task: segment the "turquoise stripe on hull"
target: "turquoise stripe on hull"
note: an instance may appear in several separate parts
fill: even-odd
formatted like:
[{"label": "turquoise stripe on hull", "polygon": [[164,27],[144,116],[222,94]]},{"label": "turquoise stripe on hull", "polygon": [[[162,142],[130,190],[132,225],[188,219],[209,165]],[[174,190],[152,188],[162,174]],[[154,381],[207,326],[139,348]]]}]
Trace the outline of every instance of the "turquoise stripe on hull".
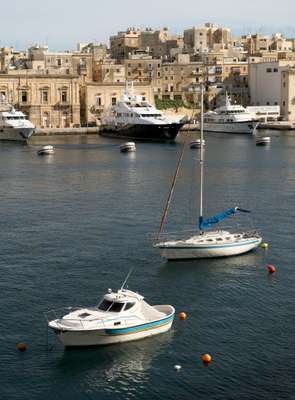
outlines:
[{"label": "turquoise stripe on hull", "polygon": [[105,333],[109,335],[117,335],[132,334],[137,333],[141,331],[152,329],[166,324],[173,320],[174,316],[174,314],[162,320],[161,320],[132,327],[115,329],[105,329]]}]

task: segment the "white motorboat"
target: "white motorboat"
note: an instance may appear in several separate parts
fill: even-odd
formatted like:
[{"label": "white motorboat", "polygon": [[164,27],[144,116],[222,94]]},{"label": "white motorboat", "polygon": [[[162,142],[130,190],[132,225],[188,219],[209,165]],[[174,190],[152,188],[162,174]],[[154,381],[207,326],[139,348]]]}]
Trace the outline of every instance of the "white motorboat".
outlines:
[{"label": "white motorboat", "polygon": [[[201,139],[197,139],[191,142],[190,143],[190,148],[193,149],[197,149],[201,148]],[[203,146],[205,146],[205,141],[203,138]]]},{"label": "white motorboat", "polygon": [[26,142],[29,138],[34,132],[35,126],[29,121],[24,113],[20,111],[16,111],[12,105],[6,102],[3,94],[0,99],[0,140],[9,141],[17,141]]},{"label": "white motorboat", "polygon": [[[235,207],[207,219],[203,218],[203,188],[204,184],[203,129],[203,87],[201,87],[201,129],[200,170],[200,199],[199,222],[199,231],[188,235],[183,232],[171,234],[163,234],[163,230],[175,184],[183,155],[181,154],[166,205],[161,222],[160,229],[153,247],[160,248],[163,257],[169,260],[186,259],[193,259],[231,256],[245,253],[258,247],[262,240],[257,231],[248,231],[231,233],[227,231],[205,231],[213,225],[233,215],[238,211],[245,212],[250,211]],[[182,148],[184,152],[185,144]]]},{"label": "white motorboat", "polygon": [[136,150],[136,146],[134,142],[127,142],[120,145],[120,152],[135,152]]},{"label": "white motorboat", "polygon": [[238,133],[247,133],[249,134],[254,133],[259,123],[257,121],[253,120],[253,116],[246,108],[241,105],[232,105],[229,98],[226,93],[226,101],[225,105],[217,108],[213,111],[210,111],[204,114],[204,130],[209,132]]},{"label": "white motorboat", "polygon": [[52,145],[44,145],[46,146],[42,146],[42,148],[40,148],[37,152],[38,155],[49,155],[54,154],[54,149]]},{"label": "white motorboat", "polygon": [[[171,327],[174,319],[175,309],[170,305],[156,305],[152,306],[145,302],[143,296],[130,290],[122,288],[114,293],[110,288],[98,305],[93,307],[67,308],[64,310],[53,310],[47,313],[48,325],[58,336],[60,340],[66,347],[73,346],[85,346],[104,345],[137,340],[168,331]],[[53,320],[49,317],[54,314]]]},{"label": "white motorboat", "polygon": [[271,138],[267,136],[262,137],[261,135],[260,137],[256,137],[255,141],[257,146],[264,146],[270,144],[271,140]]},{"label": "white motorboat", "polygon": [[102,117],[101,122],[100,135],[110,137],[125,139],[127,138],[139,141],[174,141],[179,131],[187,121],[186,117],[171,116],[167,116],[157,109],[140,95],[134,95],[133,84],[130,91],[127,84],[125,93],[120,101],[116,104],[111,106]]}]

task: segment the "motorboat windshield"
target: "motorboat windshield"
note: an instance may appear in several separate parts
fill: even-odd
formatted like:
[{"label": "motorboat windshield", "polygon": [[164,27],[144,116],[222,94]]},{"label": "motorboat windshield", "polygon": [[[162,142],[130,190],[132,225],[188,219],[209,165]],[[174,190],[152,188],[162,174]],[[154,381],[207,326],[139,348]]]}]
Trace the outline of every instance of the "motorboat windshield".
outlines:
[{"label": "motorboat windshield", "polygon": [[109,312],[114,312],[118,313],[124,310],[125,311],[126,311],[132,308],[135,304],[134,302],[113,302],[106,299],[103,299],[99,305],[98,304],[98,309],[102,311]]}]

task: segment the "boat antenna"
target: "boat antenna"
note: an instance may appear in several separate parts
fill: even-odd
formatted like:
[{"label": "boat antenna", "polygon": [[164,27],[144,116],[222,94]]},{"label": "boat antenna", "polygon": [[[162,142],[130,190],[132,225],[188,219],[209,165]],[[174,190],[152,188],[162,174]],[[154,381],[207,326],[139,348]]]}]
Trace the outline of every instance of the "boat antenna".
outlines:
[{"label": "boat antenna", "polygon": [[124,290],[123,289],[127,282],[130,276],[134,269],[135,268],[131,268],[128,273],[122,285],[120,290]]}]

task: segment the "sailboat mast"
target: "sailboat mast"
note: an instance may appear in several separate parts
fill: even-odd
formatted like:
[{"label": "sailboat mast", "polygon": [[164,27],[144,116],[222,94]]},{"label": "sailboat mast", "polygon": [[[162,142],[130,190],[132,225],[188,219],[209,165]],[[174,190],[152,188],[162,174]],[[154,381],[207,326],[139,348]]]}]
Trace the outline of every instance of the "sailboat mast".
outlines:
[{"label": "sailboat mast", "polygon": [[204,170],[203,146],[203,135],[204,137],[203,128],[203,124],[204,104],[203,106],[204,100],[204,90],[203,83],[201,83],[200,87],[201,95],[201,99],[200,114],[201,112],[200,119],[200,137],[201,141],[200,154],[200,200],[199,221],[199,227],[203,219],[203,183],[204,173],[203,168]]}]

